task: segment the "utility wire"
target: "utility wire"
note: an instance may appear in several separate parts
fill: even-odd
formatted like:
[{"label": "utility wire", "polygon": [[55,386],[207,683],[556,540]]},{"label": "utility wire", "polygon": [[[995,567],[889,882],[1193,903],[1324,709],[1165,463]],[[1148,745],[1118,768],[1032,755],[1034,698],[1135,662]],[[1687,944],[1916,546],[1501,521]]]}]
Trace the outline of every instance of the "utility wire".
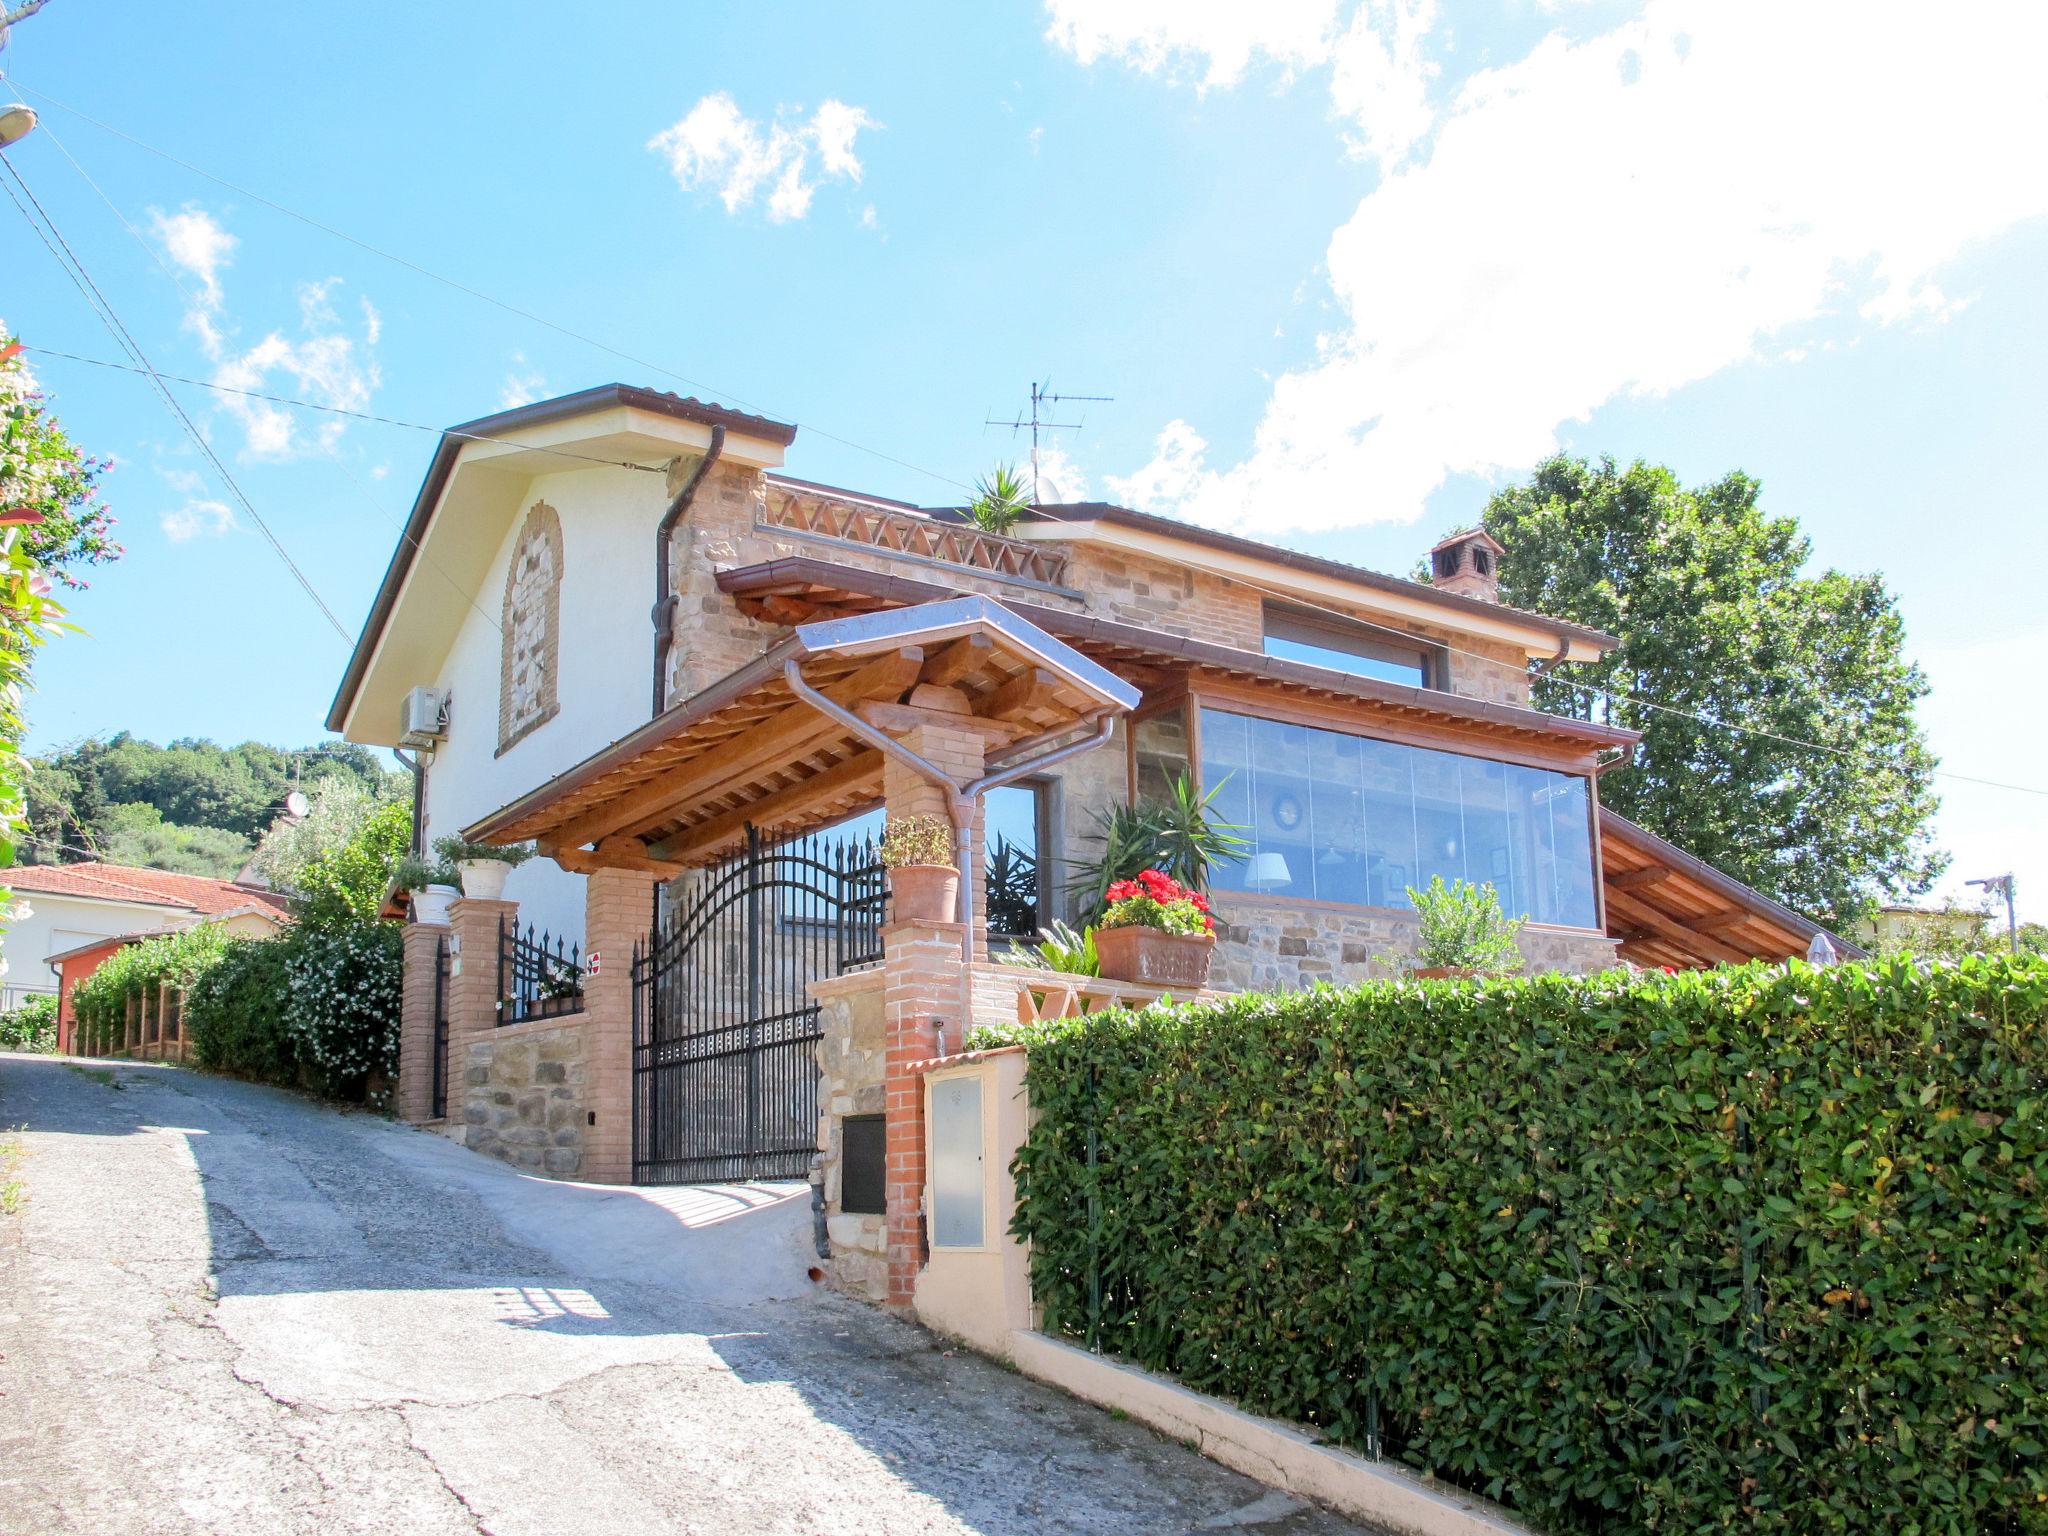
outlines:
[{"label": "utility wire", "polygon": [[[235,496],[297,582],[345,644],[353,644],[353,638],[273,532],[152,365],[51,218],[10,159],[0,155],[0,164],[14,185],[4,187],[11,200],[121,346],[148,375],[170,411],[231,493]],[[14,194],[17,186],[43,220],[40,226]]]},{"label": "utility wire", "polygon": [[376,424],[399,427],[467,442],[496,445],[550,455],[589,464],[657,475],[665,474],[665,467],[594,455],[495,435],[472,433],[255,390],[239,388],[207,380],[102,359],[23,342],[22,351],[115,371],[142,374],[219,393]]},{"label": "utility wire", "polygon": [[[246,198],[446,287],[638,367],[662,375],[720,400],[769,417],[777,415],[770,408],[624,350],[391,252],[176,156],[15,79],[14,83],[23,91],[149,153]],[[963,490],[974,491],[966,482],[805,422],[803,429],[834,443]]]}]

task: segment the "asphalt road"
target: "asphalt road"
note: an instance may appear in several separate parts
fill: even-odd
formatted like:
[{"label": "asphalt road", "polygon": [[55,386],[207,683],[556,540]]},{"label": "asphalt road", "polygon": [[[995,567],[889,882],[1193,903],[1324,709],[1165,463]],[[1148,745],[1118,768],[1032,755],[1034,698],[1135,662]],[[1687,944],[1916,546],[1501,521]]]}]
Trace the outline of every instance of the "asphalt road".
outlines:
[{"label": "asphalt road", "polygon": [[0,1533],[256,1533],[561,1536],[661,1533],[1072,1533],[1237,1531],[1332,1536],[1359,1528],[1231,1473],[1178,1446],[810,1285],[807,1200],[770,1187],[648,1193],[533,1181],[431,1134],[181,1069],[0,1054],[0,1188],[10,1159],[25,1194],[0,1219]]}]

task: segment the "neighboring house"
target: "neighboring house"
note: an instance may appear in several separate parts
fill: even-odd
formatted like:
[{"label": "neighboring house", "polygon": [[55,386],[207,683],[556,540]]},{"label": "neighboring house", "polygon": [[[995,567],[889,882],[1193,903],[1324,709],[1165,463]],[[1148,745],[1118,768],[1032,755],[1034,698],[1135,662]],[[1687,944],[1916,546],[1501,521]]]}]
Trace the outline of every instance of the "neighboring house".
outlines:
[{"label": "neighboring house", "polygon": [[[17,867],[0,875],[13,894],[18,913],[0,936],[0,957],[5,957],[7,1006],[12,1006],[28,995],[66,992],[121,943],[206,922],[219,922],[235,932],[268,933],[284,920],[285,899],[275,893],[222,880],[144,868],[94,863]],[[60,1049],[69,1049],[68,1020],[60,1003]]]},{"label": "neighboring house", "polygon": [[[423,839],[477,826],[663,714],[700,704],[799,624],[982,594],[1140,691],[1106,745],[988,798],[989,830],[1033,860],[1036,920],[1068,913],[1068,883],[1102,811],[1188,772],[1251,837],[1252,857],[1216,872],[1220,985],[1283,987],[1363,975],[1414,947],[1406,889],[1440,875],[1495,883],[1509,912],[1530,918],[1522,946],[1536,968],[1595,970],[1620,958],[1673,967],[1804,953],[1816,926],[1597,806],[1600,775],[1626,771],[1634,733],[1533,710],[1531,671],[1599,658],[1614,638],[1498,601],[1497,544],[1483,533],[1456,534],[1430,550],[1433,584],[1419,583],[1101,503],[1038,508],[1006,538],[981,533],[959,514],[816,485],[779,472],[795,427],[656,391],[611,384],[453,428],[438,449],[326,723],[353,742],[427,746]],[[570,941],[581,936],[587,845],[634,832],[621,821],[515,870],[508,892],[526,921]],[[667,839],[654,864],[671,871],[732,850],[740,822],[727,816],[722,840]],[[834,813],[880,800],[880,764],[838,768]],[[812,794],[763,809],[764,832],[816,825],[822,799]],[[440,701],[443,723],[405,735],[407,696],[424,688]],[[1029,688],[1007,703],[1011,725],[1033,717]]]},{"label": "neighboring house", "polygon": [[1921,954],[1942,954],[1984,947],[1992,936],[1992,920],[1987,911],[1965,907],[1927,908],[1899,905],[1883,906],[1857,925],[1857,938],[1873,949],[1888,951],[1901,949]]}]

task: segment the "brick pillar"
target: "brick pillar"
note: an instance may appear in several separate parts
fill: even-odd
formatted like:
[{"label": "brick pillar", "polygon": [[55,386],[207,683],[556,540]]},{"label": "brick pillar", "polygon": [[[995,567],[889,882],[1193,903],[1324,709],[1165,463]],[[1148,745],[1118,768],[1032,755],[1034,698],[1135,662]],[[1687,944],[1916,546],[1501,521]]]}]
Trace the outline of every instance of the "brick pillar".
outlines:
[{"label": "brick pillar", "polygon": [[632,1096],[633,1088],[632,961],[635,944],[645,939],[650,927],[655,876],[635,871],[601,870],[586,880],[585,955],[598,969],[584,980],[584,1008],[588,1022],[584,1108],[594,1118],[586,1127],[581,1177],[592,1182],[627,1184],[632,1180]]},{"label": "brick pillar", "polygon": [[511,901],[463,898],[451,903],[448,933],[451,951],[447,993],[448,1037],[448,1121],[457,1125],[465,1124],[464,1107],[469,1041],[488,1036],[498,1024],[498,950],[501,917],[508,931],[517,920],[517,904]]},{"label": "brick pillar", "polygon": [[[403,971],[397,1099],[399,1118],[416,1125],[433,1119],[432,1095],[435,1045],[435,999],[440,943],[451,931],[446,924],[406,923],[403,932]],[[451,1118],[460,1121],[460,1112],[451,1112]]]},{"label": "brick pillar", "polygon": [[[925,1252],[923,1197],[926,1183],[923,1082],[913,1068],[941,1052],[957,1050],[970,1022],[965,1016],[967,979],[962,967],[960,927],[956,924],[896,923],[885,931],[887,1228],[890,1307],[909,1308]],[[978,731],[934,715],[900,735],[906,745],[960,783],[984,772],[985,740]],[[947,814],[947,794],[904,764],[885,758],[884,795],[888,815]],[[970,868],[979,877],[983,861],[981,815],[977,805]],[[974,917],[985,936],[984,911],[978,894]],[[976,952],[985,951],[985,937],[979,937]]]}]

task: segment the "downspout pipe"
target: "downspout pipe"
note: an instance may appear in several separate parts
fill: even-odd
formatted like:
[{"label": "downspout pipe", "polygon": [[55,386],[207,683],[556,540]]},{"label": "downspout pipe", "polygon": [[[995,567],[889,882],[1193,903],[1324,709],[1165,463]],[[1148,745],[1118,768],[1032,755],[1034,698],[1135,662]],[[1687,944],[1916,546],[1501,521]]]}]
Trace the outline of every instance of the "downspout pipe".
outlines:
[{"label": "downspout pipe", "polygon": [[412,826],[409,851],[415,857],[424,856],[424,799],[426,772],[426,764],[415,756],[409,756],[403,748],[393,748],[393,755],[411,774],[413,779],[412,802]]},{"label": "downspout pipe", "polygon": [[1113,733],[1115,715],[1107,709],[1090,718],[1094,728],[1089,734],[1050,751],[1004,767],[964,785],[909,747],[810,686],[802,677],[798,661],[794,657],[784,664],[784,678],[793,695],[870,745],[907,766],[946,795],[948,818],[956,831],[956,864],[959,874],[958,920],[962,926],[962,964],[971,966],[974,960],[972,838],[973,806],[983,793],[1105,743]]},{"label": "downspout pipe", "polygon": [[713,425],[708,448],[681,489],[670,502],[656,529],[655,599],[651,612],[654,635],[651,717],[661,715],[666,705],[667,662],[673,646],[675,595],[671,589],[671,547],[674,528],[691,505],[704,479],[721,458],[727,436],[724,425]]},{"label": "downspout pipe", "polygon": [[1568,638],[1560,637],[1558,650],[1556,654],[1538,664],[1531,675],[1539,678],[1547,675],[1569,658],[1571,642]]}]

